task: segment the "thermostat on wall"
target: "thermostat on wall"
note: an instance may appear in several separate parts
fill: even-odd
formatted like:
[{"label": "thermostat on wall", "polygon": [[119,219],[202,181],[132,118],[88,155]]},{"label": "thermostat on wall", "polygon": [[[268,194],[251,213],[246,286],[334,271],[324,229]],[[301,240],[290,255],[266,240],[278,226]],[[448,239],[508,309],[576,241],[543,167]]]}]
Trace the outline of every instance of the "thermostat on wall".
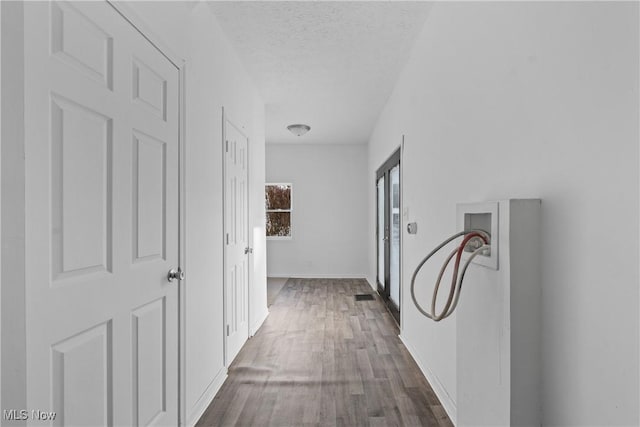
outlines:
[{"label": "thermostat on wall", "polygon": [[410,234],[417,234],[417,224],[416,222],[412,222],[407,224],[407,232]]}]

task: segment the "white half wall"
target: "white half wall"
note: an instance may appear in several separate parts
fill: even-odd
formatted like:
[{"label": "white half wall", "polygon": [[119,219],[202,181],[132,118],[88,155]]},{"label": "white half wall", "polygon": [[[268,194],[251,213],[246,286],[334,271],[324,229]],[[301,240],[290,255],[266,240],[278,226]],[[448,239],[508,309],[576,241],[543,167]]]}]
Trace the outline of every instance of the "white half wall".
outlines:
[{"label": "white half wall", "polygon": [[302,141],[301,145],[283,144],[266,144],[266,182],[292,183],[292,238],[287,240],[267,240],[267,272],[269,277],[323,277],[327,278],[350,277],[366,277],[368,265],[367,254],[368,229],[367,194],[368,184],[373,185],[367,181],[367,145],[305,145]]},{"label": "white half wall", "polygon": [[[514,198],[542,198],[542,412],[544,425],[639,425],[639,294],[638,249],[639,185],[639,42],[638,3],[572,2],[438,2],[434,7],[370,139],[368,177],[393,151],[404,133],[403,187],[405,214],[402,230],[409,221],[418,222],[418,235],[403,235],[404,270],[403,301],[410,301],[408,280],[419,260],[439,242],[456,231],[456,203]],[[403,305],[402,337],[434,385],[449,414],[455,419],[456,405],[456,315],[437,324],[421,316],[410,302]],[[369,186],[369,279],[375,278],[375,192]],[[427,264],[419,276],[418,300],[428,301],[440,260]],[[463,287],[460,306],[475,303],[465,298]]]}]

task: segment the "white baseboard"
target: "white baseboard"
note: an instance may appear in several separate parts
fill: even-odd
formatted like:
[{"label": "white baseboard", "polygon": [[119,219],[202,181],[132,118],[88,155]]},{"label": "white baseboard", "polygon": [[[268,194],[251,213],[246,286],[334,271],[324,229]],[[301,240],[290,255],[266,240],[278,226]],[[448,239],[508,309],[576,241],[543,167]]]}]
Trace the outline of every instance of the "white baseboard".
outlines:
[{"label": "white baseboard", "polygon": [[227,377],[227,368],[223,367],[219,371],[198,400],[193,406],[187,418],[187,422],[185,425],[188,427],[194,427],[212,401],[226,379]]},{"label": "white baseboard", "polygon": [[293,273],[289,274],[268,274],[268,278],[293,278],[312,279],[316,278],[337,279],[345,278],[346,279],[365,279],[367,275],[365,274],[355,274],[351,273],[337,274],[333,273],[321,274],[308,274]]},{"label": "white baseboard", "polygon": [[365,277],[365,279],[369,285],[372,289],[372,290],[377,291],[377,287],[371,284],[376,282],[375,281],[374,279],[373,283],[369,278]]},{"label": "white baseboard", "polygon": [[436,395],[442,404],[447,414],[455,426],[456,424],[457,409],[455,400],[451,397],[444,386],[435,374],[431,370],[426,363],[418,357],[414,347],[410,343],[406,341],[402,333],[399,337],[413,358],[433,389]]},{"label": "white baseboard", "polygon": [[262,314],[262,315],[259,316],[257,321],[252,324],[250,328],[250,336],[251,336],[255,335],[266,319],[268,317],[269,313],[268,308],[267,310],[266,306]]}]

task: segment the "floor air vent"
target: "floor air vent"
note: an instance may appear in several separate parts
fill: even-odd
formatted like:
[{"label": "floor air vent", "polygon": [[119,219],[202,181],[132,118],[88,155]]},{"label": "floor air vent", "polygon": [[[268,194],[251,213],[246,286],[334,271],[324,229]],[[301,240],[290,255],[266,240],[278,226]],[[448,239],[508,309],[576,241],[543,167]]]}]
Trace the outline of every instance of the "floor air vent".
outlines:
[{"label": "floor air vent", "polygon": [[358,301],[374,300],[375,299],[373,294],[356,294],[355,296],[355,300]]}]

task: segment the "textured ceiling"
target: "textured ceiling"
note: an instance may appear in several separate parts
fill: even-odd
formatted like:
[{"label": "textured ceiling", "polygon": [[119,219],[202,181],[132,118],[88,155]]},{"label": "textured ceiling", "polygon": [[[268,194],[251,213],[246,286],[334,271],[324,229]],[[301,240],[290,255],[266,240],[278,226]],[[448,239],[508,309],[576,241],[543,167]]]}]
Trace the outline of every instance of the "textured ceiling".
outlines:
[{"label": "textured ceiling", "polygon": [[[426,20],[430,6],[428,2],[379,1],[286,1],[282,2],[260,1],[214,1],[209,4],[254,80],[266,103],[266,143],[335,143],[352,144],[367,143],[376,121],[408,57],[410,48]],[[293,122],[311,125],[311,131],[302,137],[295,137],[285,127]]]}]

